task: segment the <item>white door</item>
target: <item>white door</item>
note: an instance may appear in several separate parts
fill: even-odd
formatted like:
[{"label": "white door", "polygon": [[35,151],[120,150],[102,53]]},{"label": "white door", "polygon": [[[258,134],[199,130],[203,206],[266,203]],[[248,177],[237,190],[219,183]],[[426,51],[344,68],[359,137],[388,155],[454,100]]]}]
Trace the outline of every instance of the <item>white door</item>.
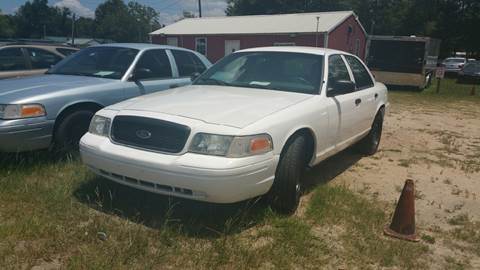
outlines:
[{"label": "white door", "polygon": [[360,116],[361,116],[358,129],[357,134],[363,133],[370,128],[373,122],[372,122],[376,113],[377,105],[379,99],[378,96],[378,90],[374,86],[374,82],[371,76],[364,65],[360,60],[353,56],[345,55],[345,59],[346,59],[354,78],[357,90],[356,92],[360,101],[357,107]]},{"label": "white door", "polygon": [[[331,102],[330,114],[339,116],[335,118],[340,121],[332,121],[329,128],[334,135],[332,138],[335,138],[334,142],[336,146],[341,149],[348,145],[351,140],[354,139],[358,132],[360,127],[361,115],[359,110],[360,104],[358,94],[354,89],[354,85],[346,64],[341,55],[338,54],[334,55],[330,55],[328,61],[327,97]],[[352,90],[342,90],[342,87],[338,88],[340,86],[339,82],[350,82],[352,86]]]},{"label": "white door", "polygon": [[225,43],[225,56],[230,54],[238,50],[240,50],[240,40],[226,40]]}]

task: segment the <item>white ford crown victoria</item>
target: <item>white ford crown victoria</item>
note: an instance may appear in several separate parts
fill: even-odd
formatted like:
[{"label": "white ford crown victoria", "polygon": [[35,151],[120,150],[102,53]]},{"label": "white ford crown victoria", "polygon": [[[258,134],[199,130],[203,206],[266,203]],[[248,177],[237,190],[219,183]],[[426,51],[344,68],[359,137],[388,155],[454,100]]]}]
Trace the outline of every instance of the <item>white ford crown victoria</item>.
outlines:
[{"label": "white ford crown victoria", "polygon": [[376,81],[359,58],[344,52],[319,48],[295,47],[269,47],[243,50],[227,56],[195,80],[193,85],[169,90],[128,100],[99,111],[92,120],[89,131],[81,140],[80,149],[83,161],[95,173],[119,183],[143,190],[197,200],[219,203],[231,203],[267,194],[273,207],[280,212],[291,213],[297,208],[302,189],[302,173],[307,166],[312,166],[353,144],[366,155],[374,154],[379,146],[385,109],[388,105],[386,87]]}]

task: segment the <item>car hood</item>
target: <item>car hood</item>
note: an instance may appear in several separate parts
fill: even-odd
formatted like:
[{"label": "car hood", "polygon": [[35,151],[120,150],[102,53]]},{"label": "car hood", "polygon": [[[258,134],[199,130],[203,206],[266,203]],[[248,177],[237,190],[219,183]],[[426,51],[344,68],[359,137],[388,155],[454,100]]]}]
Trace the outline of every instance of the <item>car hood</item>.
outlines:
[{"label": "car hood", "polygon": [[64,75],[43,75],[12,79],[0,80],[0,103],[7,102],[11,100],[16,100],[33,96],[46,94],[59,91],[80,87],[85,87],[112,82],[114,80],[93,77]]},{"label": "car hood", "polygon": [[117,104],[109,107],[109,109],[118,110],[127,110],[148,111],[180,116],[203,121],[212,124],[216,124],[240,128],[245,127],[269,115],[312,97],[312,95],[279,91],[248,88],[217,86],[208,86],[192,85],[140,97]]}]

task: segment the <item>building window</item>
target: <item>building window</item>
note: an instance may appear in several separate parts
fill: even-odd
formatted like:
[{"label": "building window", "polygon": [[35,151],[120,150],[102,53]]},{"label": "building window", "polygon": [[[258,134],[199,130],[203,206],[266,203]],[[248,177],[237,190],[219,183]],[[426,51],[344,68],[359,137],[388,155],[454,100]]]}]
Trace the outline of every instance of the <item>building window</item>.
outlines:
[{"label": "building window", "polygon": [[195,50],[200,53],[206,56],[207,54],[207,38],[201,37],[195,39]]},{"label": "building window", "polygon": [[277,46],[295,46],[297,45],[293,42],[276,42],[272,45]]},{"label": "building window", "polygon": [[178,38],[176,37],[167,37],[167,45],[172,46],[178,47]]}]

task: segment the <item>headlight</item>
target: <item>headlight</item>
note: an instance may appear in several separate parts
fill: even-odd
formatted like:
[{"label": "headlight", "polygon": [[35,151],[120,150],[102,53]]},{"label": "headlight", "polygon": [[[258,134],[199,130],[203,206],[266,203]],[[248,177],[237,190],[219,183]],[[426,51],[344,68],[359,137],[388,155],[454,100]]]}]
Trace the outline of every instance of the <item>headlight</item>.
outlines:
[{"label": "headlight", "polygon": [[0,105],[0,119],[6,119],[4,120],[15,119],[29,118],[36,117],[45,116],[46,114],[45,108],[39,104],[11,104],[7,105]]},{"label": "headlight", "polygon": [[273,150],[273,144],[270,136],[266,134],[255,135],[251,136],[231,136],[200,133],[195,135],[189,148],[190,152],[209,155],[224,156],[234,158],[236,158],[254,155],[266,153]]},{"label": "headlight", "polygon": [[111,121],[110,118],[105,117],[97,115],[95,115],[92,119],[89,128],[89,133],[95,134],[96,135],[108,137],[109,134]]}]

